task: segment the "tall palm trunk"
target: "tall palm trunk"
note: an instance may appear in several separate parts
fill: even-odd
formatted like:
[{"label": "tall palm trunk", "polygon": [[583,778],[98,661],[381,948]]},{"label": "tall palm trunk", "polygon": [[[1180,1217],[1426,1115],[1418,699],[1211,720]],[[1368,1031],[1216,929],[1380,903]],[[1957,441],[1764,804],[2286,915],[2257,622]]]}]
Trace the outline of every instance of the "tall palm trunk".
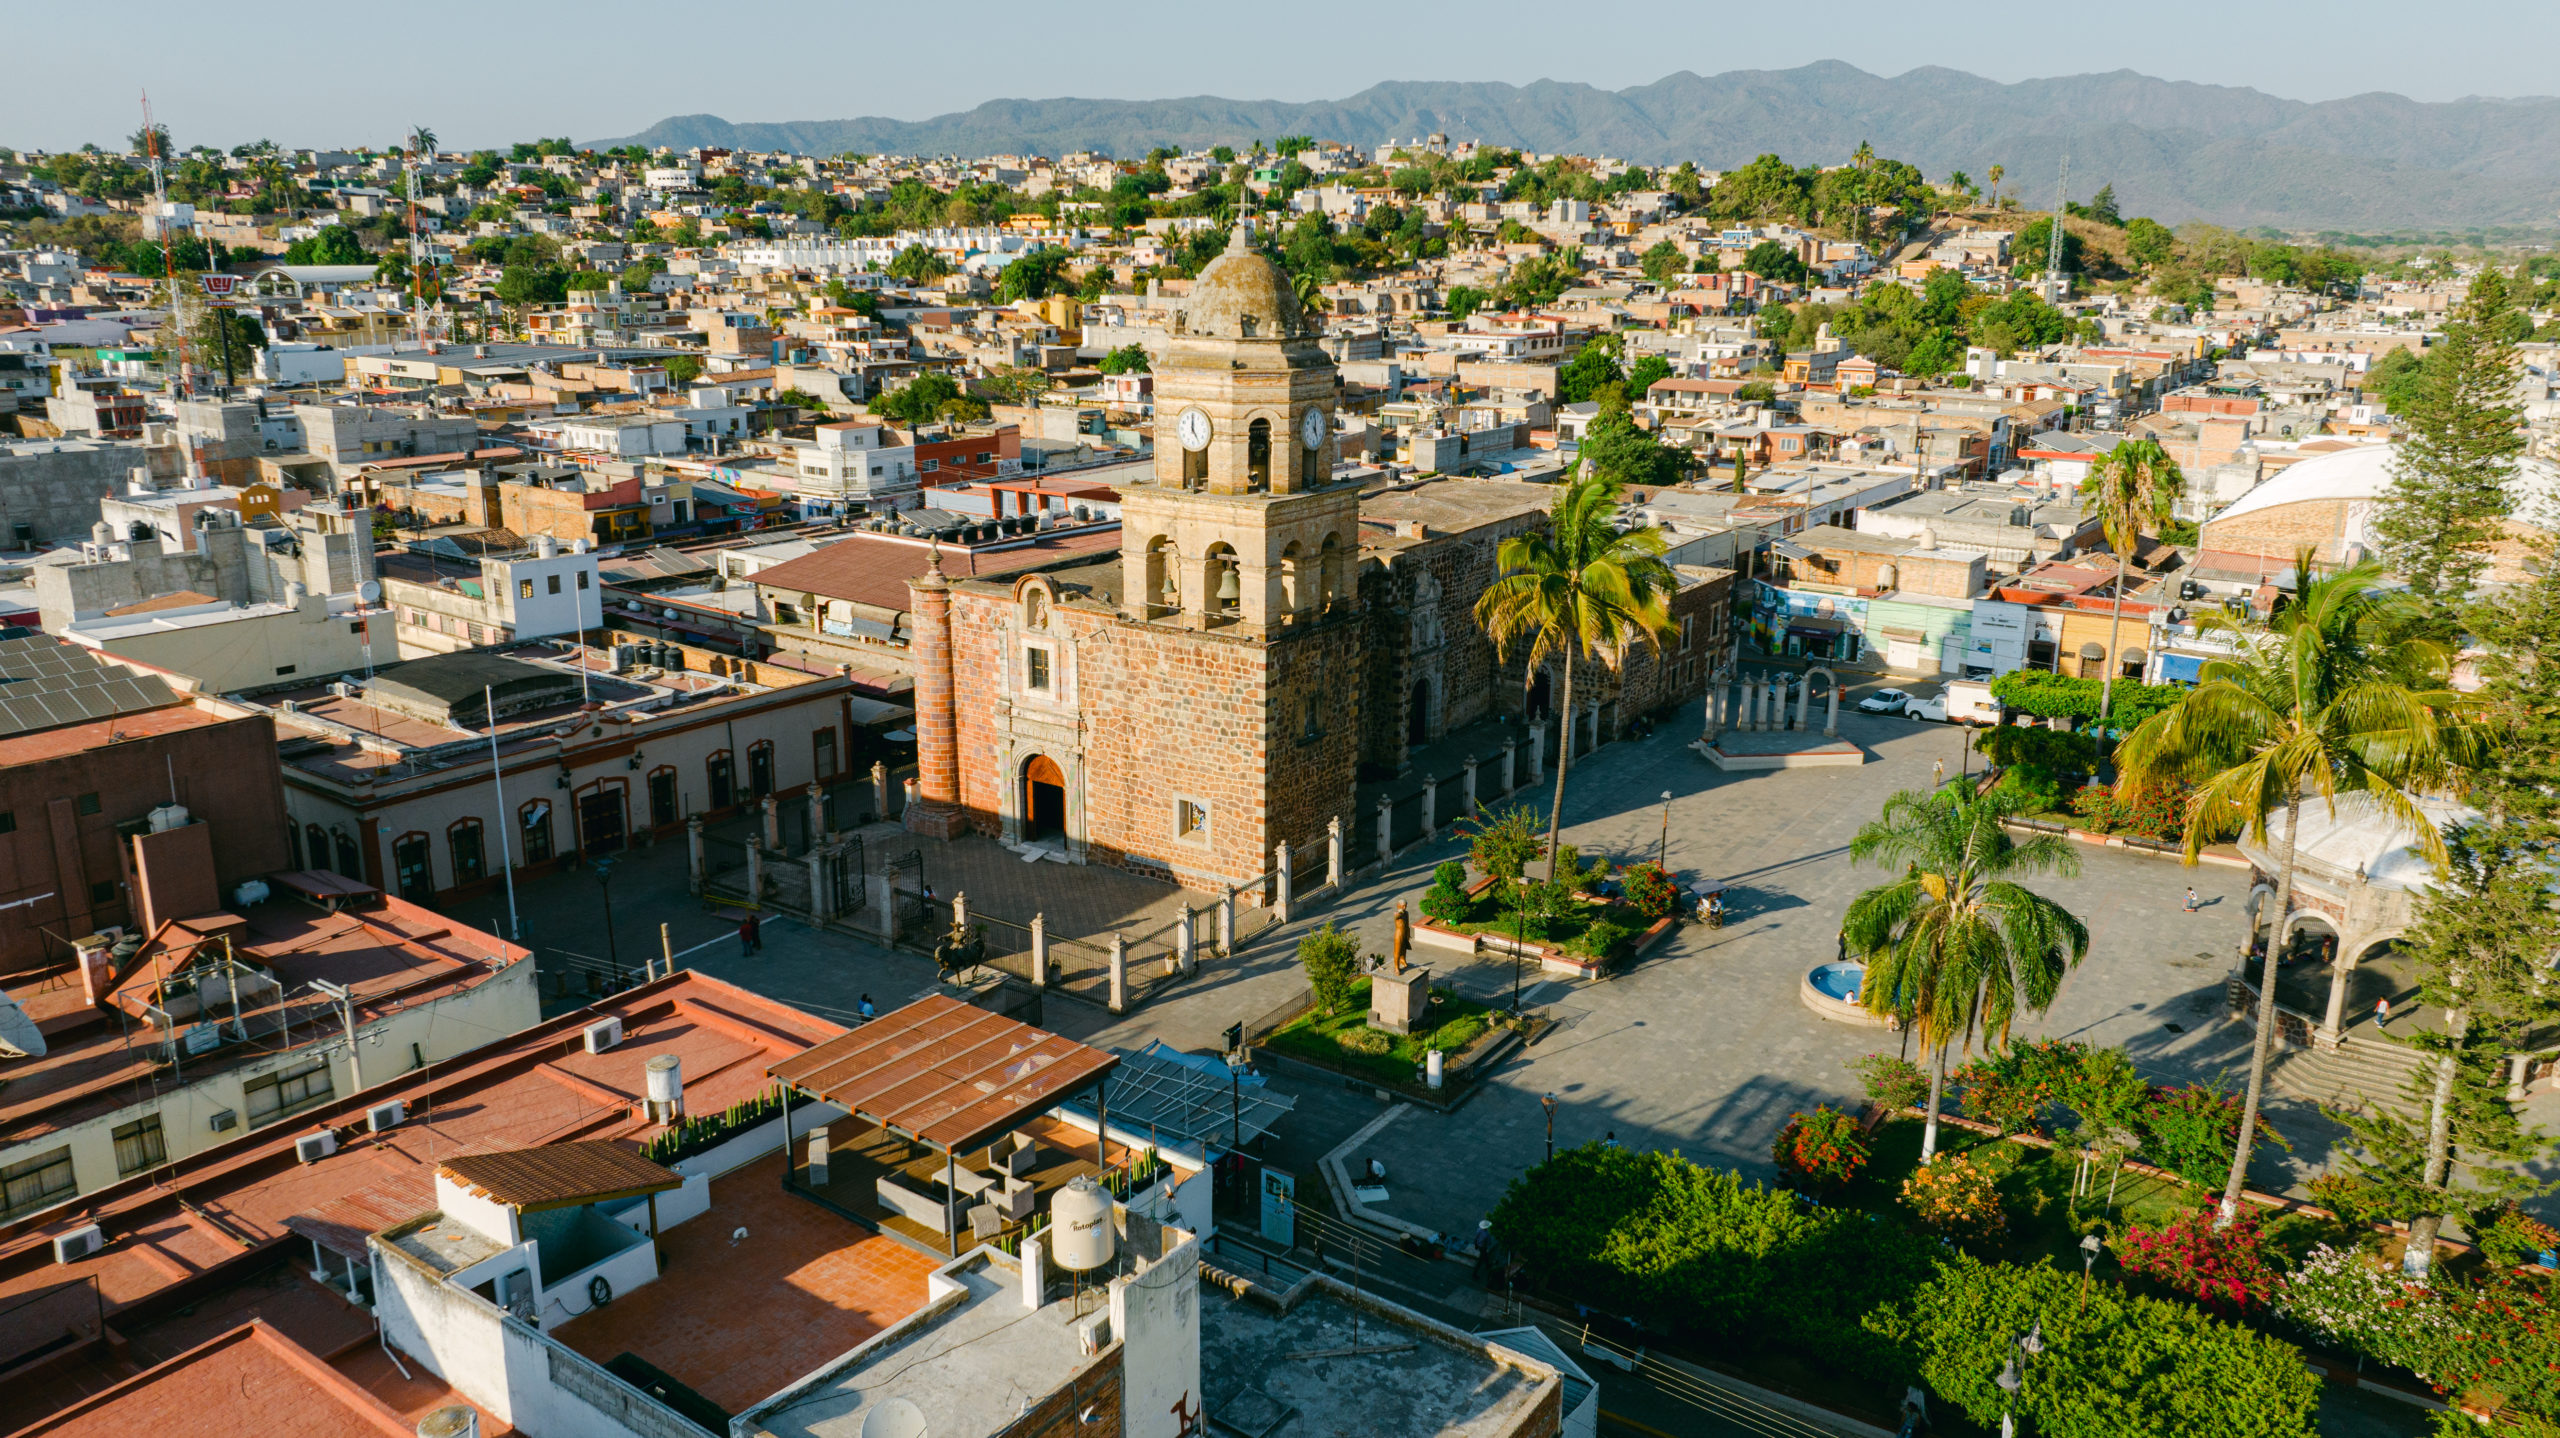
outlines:
[{"label": "tall palm trunk", "polygon": [[2285,922],[2295,881],[2295,858],[2301,800],[2298,791],[2288,800],[2279,880],[2260,981],[2260,992],[2250,1068],[2233,1161],[2219,1206],[2216,1227],[2226,1226],[2236,1219],[2253,1148],[2275,1023],[2275,997]]},{"label": "tall palm trunk", "polygon": [[1573,653],[1570,645],[1563,647],[1563,673],[1555,786],[1547,843],[1549,855],[1548,883],[1557,881],[1561,811],[1567,772],[1574,744],[1575,730],[1573,715]]},{"label": "tall palm trunk", "polygon": [[2128,569],[2128,555],[2119,554],[2106,666],[2102,679],[2101,705],[2094,738],[2097,754],[2103,758],[2107,745],[2107,727],[2111,706],[2113,679],[2120,668],[2119,647],[2123,599],[2122,593]]},{"label": "tall palm trunk", "polygon": [[1929,1091],[1919,1163],[1926,1166],[1934,1159],[1939,1136],[1948,1044],[1943,1042],[1933,1049]]},{"label": "tall palm trunk", "polygon": [[[2439,1060],[2429,1104],[2427,1138],[2421,1181],[2431,1193],[2441,1195],[2448,1185],[2450,1164],[2450,1106],[2457,1077],[2460,1051],[2467,1032],[2468,1008],[2458,1008],[2447,1011],[2447,1032],[2452,1044]],[[2443,1221],[2442,1212],[2427,1212],[2412,1217],[2403,1259],[2403,1274],[2423,1280],[2429,1273],[2435,1241]],[[2451,975],[2453,988],[2460,988],[2460,972]]]}]

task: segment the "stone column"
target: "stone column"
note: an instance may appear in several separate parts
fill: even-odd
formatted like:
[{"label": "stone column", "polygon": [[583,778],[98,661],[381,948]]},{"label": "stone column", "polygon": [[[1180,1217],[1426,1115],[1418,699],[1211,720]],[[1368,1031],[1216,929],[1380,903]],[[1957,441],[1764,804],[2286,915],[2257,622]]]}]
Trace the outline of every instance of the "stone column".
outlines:
[{"label": "stone column", "polygon": [[1274,914],[1277,921],[1283,923],[1290,922],[1293,896],[1293,847],[1284,840],[1276,848],[1276,862],[1274,876]]},{"label": "stone column", "polygon": [[686,820],[686,834],[689,863],[689,884],[692,894],[699,895],[704,891],[706,877],[705,851],[702,820],[697,815]]},{"label": "stone column", "polygon": [[1759,728],[1759,684],[1756,679],[1745,677],[1741,682],[1738,694],[1741,719],[1739,728],[1746,732],[1756,732]]},{"label": "stone column", "polygon": [[776,852],[781,852],[785,849],[781,829],[781,813],[778,795],[767,795],[760,803],[763,847]]},{"label": "stone column", "polygon": [[950,586],[941,568],[937,544],[924,575],[908,582],[913,623],[911,649],[916,665],[913,695],[919,762],[918,786],[904,817],[906,830],[944,840],[955,836],[962,827],[951,628]]},{"label": "stone column", "polygon": [[[2331,977],[2323,1021],[2313,1036],[2316,1047],[2333,1050],[2342,1044],[2345,1000],[2350,976],[2355,966],[2346,943],[2342,939],[2331,964]],[[2271,942],[2284,942],[2280,939]]]},{"label": "stone column", "polygon": [[1341,817],[1337,815],[1329,819],[1327,845],[1327,884],[1338,893],[1346,883],[1345,863],[1345,837]]},{"label": "stone column", "polygon": [[806,854],[803,861],[807,869],[811,895],[810,906],[813,922],[825,924],[831,917],[831,894],[828,882],[829,854],[825,848],[813,846]]},{"label": "stone column", "polygon": [[1826,711],[1826,721],[1823,733],[1826,738],[1836,738],[1838,733],[1837,724],[1841,685],[1836,676],[1828,693]]},{"label": "stone column", "polygon": [[1226,889],[1218,908],[1217,920],[1219,949],[1223,955],[1232,955],[1235,946],[1236,906],[1236,889],[1231,885]]},{"label": "stone column", "polygon": [[1179,918],[1175,926],[1175,950],[1172,956],[1175,972],[1186,976],[1194,972],[1196,967],[1195,938],[1195,912],[1186,901],[1181,907]]},{"label": "stone column", "polygon": [[1506,796],[1519,787],[1521,782],[1517,765],[1517,740],[1506,738],[1502,749],[1501,772],[1502,786],[1500,793]]},{"label": "stone column", "polygon": [[876,761],[872,767],[870,777],[874,800],[873,817],[876,822],[890,818],[890,793],[888,772],[884,761]]},{"label": "stone column", "polygon": [[1031,982],[1036,987],[1045,987],[1047,981],[1049,948],[1044,914],[1035,913],[1030,926]]},{"label": "stone column", "polygon": [[1546,729],[1545,724],[1531,724],[1528,736],[1528,776],[1522,783],[1534,783],[1542,779],[1544,766],[1544,749]]},{"label": "stone column", "polygon": [[1719,719],[1720,685],[1711,675],[1705,692],[1702,713],[1702,725],[1701,742],[1711,744],[1719,737],[1721,730]]},{"label": "stone column", "polygon": [[1464,760],[1461,774],[1462,816],[1475,814],[1478,803],[1478,759],[1470,753]]},{"label": "stone column", "polygon": [[1108,979],[1108,1009],[1114,1013],[1125,1013],[1127,1006],[1127,958],[1125,937],[1115,933],[1110,944]]},{"label": "stone column", "polygon": [[1382,865],[1392,856],[1391,840],[1392,806],[1389,801],[1381,799],[1378,804],[1375,823],[1378,855]]},{"label": "stone column", "polygon": [[747,889],[749,901],[760,905],[763,897],[763,849],[750,842],[746,847]]},{"label": "stone column", "polygon": [[808,840],[811,847],[815,848],[829,831],[825,815],[825,792],[822,785],[814,781],[808,786],[807,795],[809,805],[808,826]]},{"label": "stone column", "polygon": [[864,881],[868,889],[868,909],[873,916],[877,933],[884,946],[894,946],[898,937],[897,905],[893,877],[884,874],[867,876]]},{"label": "stone column", "polygon": [[1803,731],[1809,727],[1809,712],[1812,694],[1809,675],[1799,679],[1796,712],[1792,728],[1797,731]]}]

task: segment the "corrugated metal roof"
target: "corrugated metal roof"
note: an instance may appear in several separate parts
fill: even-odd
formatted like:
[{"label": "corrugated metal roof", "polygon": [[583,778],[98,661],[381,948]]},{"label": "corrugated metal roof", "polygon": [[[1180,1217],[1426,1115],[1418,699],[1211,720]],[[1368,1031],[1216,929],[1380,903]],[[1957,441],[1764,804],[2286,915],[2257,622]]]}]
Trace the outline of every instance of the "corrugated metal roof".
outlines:
[{"label": "corrugated metal roof", "polygon": [[768,1076],[815,1098],[941,1149],[956,1151],[979,1147],[1110,1074],[1119,1062],[1115,1055],[938,994],[903,1007],[769,1068]]},{"label": "corrugated metal roof", "polygon": [[497,1202],[521,1208],[556,1207],[674,1189],[682,1185],[683,1177],[611,1141],[592,1140],[450,1158],[437,1171],[478,1190]]}]

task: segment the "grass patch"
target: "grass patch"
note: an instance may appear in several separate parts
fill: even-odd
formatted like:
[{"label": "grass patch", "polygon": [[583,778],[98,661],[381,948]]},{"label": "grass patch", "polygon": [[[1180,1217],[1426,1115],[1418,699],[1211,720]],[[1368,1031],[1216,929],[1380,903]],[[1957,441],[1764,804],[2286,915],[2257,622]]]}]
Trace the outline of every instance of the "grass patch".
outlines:
[{"label": "grass patch", "polygon": [[1430,1010],[1431,1028],[1409,1035],[1395,1035],[1366,1024],[1370,983],[1363,979],[1353,987],[1354,1005],[1331,1016],[1312,1010],[1266,1036],[1260,1043],[1281,1053],[1341,1069],[1381,1083],[1404,1084],[1414,1083],[1430,1049],[1454,1053],[1495,1026],[1493,1009],[1439,989]]},{"label": "grass patch", "polygon": [[1463,933],[1515,937],[1515,926],[1519,936],[1597,962],[1619,956],[1653,923],[1630,905],[1614,901],[1576,902],[1565,915],[1517,924],[1510,909],[1501,902],[1498,889],[1489,889],[1469,900],[1463,917],[1455,920],[1432,918],[1434,926]]}]

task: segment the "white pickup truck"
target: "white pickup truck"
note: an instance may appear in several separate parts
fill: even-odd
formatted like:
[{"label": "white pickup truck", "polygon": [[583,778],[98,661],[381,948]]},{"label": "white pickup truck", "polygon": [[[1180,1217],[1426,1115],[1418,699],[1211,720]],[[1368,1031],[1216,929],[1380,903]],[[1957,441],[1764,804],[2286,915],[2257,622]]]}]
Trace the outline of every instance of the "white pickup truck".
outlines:
[{"label": "white pickup truck", "polygon": [[1939,695],[1927,698],[1912,698],[1903,711],[1912,719],[1988,726],[2000,723],[2001,706],[1992,696],[1989,684],[1979,681],[1958,680],[1947,683]]}]

